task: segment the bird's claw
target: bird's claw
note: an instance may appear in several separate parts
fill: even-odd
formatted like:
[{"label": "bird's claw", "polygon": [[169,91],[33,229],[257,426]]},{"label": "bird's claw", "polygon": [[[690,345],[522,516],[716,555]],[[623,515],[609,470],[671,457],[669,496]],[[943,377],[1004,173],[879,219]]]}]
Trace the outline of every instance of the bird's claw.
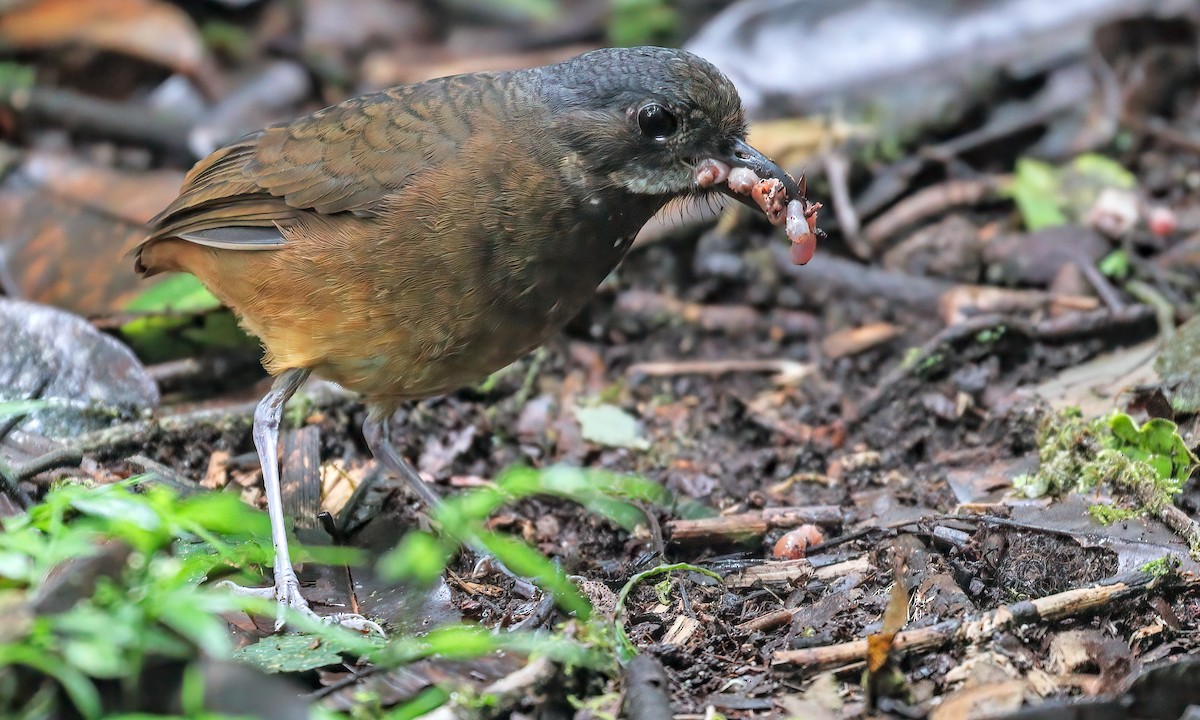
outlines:
[{"label": "bird's claw", "polygon": [[472,570],[472,577],[478,578],[490,571],[499,572],[515,581],[513,589],[515,593],[527,599],[533,598],[536,593],[536,586],[532,580],[518,575],[506,567],[501,561],[489,554],[481,554],[477,560]]},{"label": "bird's claw", "polygon": [[275,585],[271,587],[254,588],[241,586],[229,581],[221,581],[218,586],[229,590],[235,594],[273,599],[278,602],[278,610],[274,628],[277,633],[286,625],[286,615],[289,608],[321,623],[338,625],[365,634],[373,632],[377,633],[382,637],[386,637],[386,633],[380,625],[357,613],[333,613],[329,615],[320,615],[313,611],[300,592],[298,580],[293,572],[277,573]]}]

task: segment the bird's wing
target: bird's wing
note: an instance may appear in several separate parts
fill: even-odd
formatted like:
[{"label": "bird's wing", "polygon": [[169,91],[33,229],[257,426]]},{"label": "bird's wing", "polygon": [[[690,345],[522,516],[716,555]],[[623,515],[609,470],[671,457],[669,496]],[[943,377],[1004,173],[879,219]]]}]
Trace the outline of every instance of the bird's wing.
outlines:
[{"label": "bird's wing", "polygon": [[174,237],[216,247],[251,250],[276,248],[285,242],[278,228],[288,223],[301,209],[326,214],[345,212],[371,216],[383,197],[400,189],[421,168],[436,167],[454,155],[455,149],[470,131],[459,96],[475,99],[486,90],[486,78],[455,78],[388,90],[350,100],[299,119],[251,134],[211,154],[189,171],[178,198],[150,222],[151,234],[143,244]]}]

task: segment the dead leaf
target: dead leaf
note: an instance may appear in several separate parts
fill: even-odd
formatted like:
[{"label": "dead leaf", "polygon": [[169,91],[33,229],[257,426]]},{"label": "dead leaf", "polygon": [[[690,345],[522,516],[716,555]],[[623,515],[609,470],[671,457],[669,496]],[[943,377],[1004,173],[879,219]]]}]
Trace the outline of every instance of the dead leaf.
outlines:
[{"label": "dead leaf", "polygon": [[336,515],[341,511],[368,473],[370,465],[360,464],[354,467],[347,467],[344,461],[338,459],[321,466],[321,510]]},{"label": "dead leaf", "polygon": [[898,336],[902,332],[900,328],[887,322],[877,322],[858,327],[842,329],[827,336],[821,341],[821,348],[826,357],[832,360],[861,353],[886,343]]},{"label": "dead leaf", "polygon": [[199,483],[204,487],[210,489],[218,489],[224,487],[228,480],[227,471],[231,456],[230,451],[216,450],[211,454],[205,475]]},{"label": "dead leaf", "polygon": [[19,168],[0,183],[0,247],[14,294],[33,301],[61,307],[90,317],[120,312],[131,299],[158,281],[143,281],[134,271],[132,262],[122,256],[147,235],[144,223],[173,199],[182,181],[182,174],[174,171],[138,173],[123,172],[55,154],[34,152],[25,156]]},{"label": "dead leaf", "polygon": [[79,45],[129,55],[187,74],[195,75],[209,66],[209,58],[197,27],[183,10],[160,0],[34,0],[0,15],[0,41],[11,47],[24,50],[41,50],[66,45]]},{"label": "dead leaf", "polygon": [[965,720],[999,715],[1019,709],[1027,693],[1025,681],[1013,680],[1006,682],[961,689],[947,696],[939,706],[934,709],[930,715],[930,720]]}]

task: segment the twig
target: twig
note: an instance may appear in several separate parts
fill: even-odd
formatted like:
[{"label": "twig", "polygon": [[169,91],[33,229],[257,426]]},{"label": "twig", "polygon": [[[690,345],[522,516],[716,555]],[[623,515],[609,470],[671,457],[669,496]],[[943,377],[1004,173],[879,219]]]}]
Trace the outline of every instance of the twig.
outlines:
[{"label": "twig", "polygon": [[626,371],[626,375],[661,376],[687,375],[691,374],[717,376],[736,373],[773,373],[790,380],[803,378],[812,372],[812,365],[784,358],[770,359],[739,359],[647,362],[633,364]]},{"label": "twig", "polygon": [[1084,276],[1108,309],[1115,313],[1121,312],[1125,308],[1125,304],[1116,289],[1100,271],[1094,263],[1080,260],[1074,263]]},{"label": "twig", "polygon": [[[3,442],[11,433],[28,415],[28,413],[20,413],[7,418],[0,425],[0,442]],[[49,372],[44,372],[33,389],[25,399],[28,400],[36,400],[42,397],[51,380],[51,376]],[[0,265],[4,264],[0,261]]]},{"label": "twig", "polygon": [[768,561],[747,567],[726,576],[725,583],[727,587],[735,588],[774,585],[794,585],[812,578],[826,582],[854,573],[863,573],[871,571],[873,567],[866,555],[817,568],[807,559]]},{"label": "twig", "polygon": [[[900,632],[896,635],[893,647],[898,651],[921,652],[955,642],[974,645],[1013,625],[1052,621],[1096,611],[1114,602],[1142,595],[1158,587],[1164,577],[1142,572],[1135,572],[1117,576],[1088,587],[1070,590],[1034,600],[1017,602],[968,618],[944,621],[930,627]],[[867,651],[867,639],[832,645],[775,652],[772,657],[773,664],[795,666],[806,669],[816,669],[849,664],[865,659]],[[1189,586],[1200,584],[1200,578],[1190,577],[1182,581]]]},{"label": "twig", "polygon": [[32,498],[20,486],[20,481],[15,471],[6,461],[1,455],[0,457],[0,479],[6,491],[22,509],[29,509],[34,504]]},{"label": "twig", "polygon": [[1159,117],[1144,118],[1135,116],[1131,113],[1125,113],[1122,117],[1122,122],[1141,132],[1151,136],[1167,144],[1191,153],[1200,154],[1200,140],[1171,126],[1167,121]]},{"label": "twig", "polygon": [[886,211],[867,224],[862,233],[865,244],[876,253],[887,240],[905,228],[958,206],[970,206],[996,196],[999,190],[1011,181],[1011,176],[1003,175],[970,180],[952,180],[925,188],[899,201]]},{"label": "twig", "polygon": [[1175,307],[1153,286],[1143,281],[1134,279],[1127,282],[1125,286],[1127,291],[1140,302],[1153,308],[1157,319],[1159,336],[1162,342],[1170,341],[1175,332]]},{"label": "twig", "polygon": [[739,633],[765,632],[791,623],[798,609],[794,608],[786,608],[769,612],[739,624],[734,629]]},{"label": "twig", "polygon": [[650,291],[632,289],[620,293],[616,300],[616,308],[622,317],[636,319],[655,326],[680,321],[697,326],[706,331],[714,331],[726,334],[743,334],[755,331],[764,324],[763,315],[759,310],[747,305],[719,305],[688,302],[671,295]]},{"label": "twig", "polygon": [[677,543],[710,543],[718,541],[746,541],[763,537],[770,528],[789,528],[808,523],[826,526],[839,526],[845,518],[840,507],[831,505],[768,508],[761,511],[690,520],[684,519],[667,521],[665,528],[671,540]]},{"label": "twig", "polygon": [[830,191],[830,199],[839,227],[848,247],[857,258],[865,261],[871,259],[873,252],[869,243],[864,242],[861,232],[861,223],[850,195],[848,180],[850,165],[845,155],[835,152],[824,153],[822,158]]},{"label": "twig", "polygon": [[930,313],[938,311],[940,298],[947,291],[957,287],[956,283],[890,271],[834,256],[828,253],[820,253],[808,266],[797,266],[790,260],[788,247],[773,243],[769,248],[776,261],[777,272],[796,280],[795,289],[814,302],[829,301],[843,301],[848,297],[891,305],[900,305]]},{"label": "twig", "polygon": [[1011,315],[988,314],[972,317],[946,328],[924,343],[907,361],[896,366],[880,380],[871,394],[860,403],[855,415],[860,418],[874,413],[895,394],[902,391],[902,381],[927,358],[935,356],[946,346],[973,339],[981,332],[1000,327],[1035,341],[1059,342],[1094,334],[1102,330],[1131,327],[1146,321],[1153,315],[1153,311],[1145,305],[1132,305],[1119,312],[1112,312],[1106,309],[1070,314],[1035,322]]},{"label": "twig", "polygon": [[[127,423],[80,435],[72,441],[74,448],[85,455],[93,453],[111,453],[133,446],[141,447],[156,439],[178,439],[192,437],[197,433],[207,432],[221,434],[246,431],[251,427],[257,400],[214,408],[207,408],[169,415],[151,420]],[[304,400],[319,408],[326,408],[354,401],[355,395],[327,383],[317,383],[305,388]]]},{"label": "twig", "polygon": [[192,156],[186,142],[193,123],[187,118],[157,111],[141,103],[125,103],[103,100],[66,90],[38,87],[18,89],[0,99],[4,103],[36,122],[48,123],[74,131],[116,140],[154,146],[187,157]]},{"label": "twig", "polygon": [[13,478],[17,481],[26,480],[45,471],[58,468],[79,466],[83,459],[83,454],[74,448],[58,448],[32,459],[25,463],[12,467]]}]

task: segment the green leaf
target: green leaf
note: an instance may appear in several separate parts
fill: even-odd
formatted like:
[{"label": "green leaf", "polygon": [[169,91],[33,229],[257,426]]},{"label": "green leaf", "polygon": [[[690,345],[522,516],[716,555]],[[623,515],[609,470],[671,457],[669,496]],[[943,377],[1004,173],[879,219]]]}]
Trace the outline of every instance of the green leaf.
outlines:
[{"label": "green leaf", "polygon": [[146,290],[125,305],[128,312],[161,313],[171,312],[192,313],[212,310],[221,307],[220,301],[208,291],[194,275],[182,273],[169,276]]},{"label": "green leaf", "polygon": [[[144,502],[132,497],[128,493],[108,492],[101,491],[89,496],[81,496],[72,501],[71,506],[76,510],[86,515],[111,520],[118,520],[148,531],[160,530],[163,526],[162,517]],[[106,486],[103,490],[114,487]]]},{"label": "green leaf", "polygon": [[1051,164],[1028,158],[1022,158],[1017,161],[1015,176],[1007,191],[1015,202],[1027,229],[1032,231],[1067,224],[1067,218],[1058,205],[1059,185],[1058,171]]},{"label": "green leaf", "polygon": [[379,562],[379,572],[382,577],[391,581],[409,580],[422,585],[432,584],[441,575],[454,552],[454,548],[445,541],[425,532],[415,531],[406,534],[398,546],[384,555]]},{"label": "green leaf", "polygon": [[186,527],[199,527],[214,533],[230,535],[246,535],[254,537],[269,538],[270,534],[269,520],[266,514],[246,504],[236,494],[225,492],[208,492],[195,494],[177,502],[176,513],[180,524]]},{"label": "green leaf", "polygon": [[1072,171],[1085,177],[1093,183],[1100,186],[1129,190],[1136,187],[1136,177],[1116,161],[1108,157],[1093,153],[1086,153],[1074,158],[1070,166]]},{"label": "green leaf", "polygon": [[209,602],[205,594],[190,586],[185,586],[158,599],[156,603],[157,616],[163,623],[194,643],[204,651],[214,657],[224,657],[229,654],[230,646],[228,624],[218,616],[213,603]]},{"label": "green leaf", "polygon": [[234,652],[234,658],[270,673],[288,673],[303,672],[341,663],[343,649],[326,639],[297,634],[268,636],[253,644],[242,648]]},{"label": "green leaf", "polygon": [[12,417],[25,415],[58,404],[52,399],[45,399],[13,400],[0,401],[0,420]]},{"label": "green leaf", "polygon": [[55,679],[62,687],[79,713],[86,718],[99,718],[102,709],[99,694],[89,678],[74,667],[56,661],[52,656],[46,655],[30,647],[22,645],[0,645],[0,667],[17,664],[27,666]]},{"label": "green leaf", "polygon": [[1169,482],[1172,487],[1181,485],[1190,475],[1197,462],[1186,442],[1179,436],[1176,424],[1161,418],[1150,419],[1139,428],[1129,415],[1122,413],[1113,413],[1108,422],[1112,435],[1109,445],[1126,456],[1145,463],[1154,470],[1160,481]]},{"label": "green leaf", "polygon": [[682,25],[678,10],[667,0],[612,0],[608,25],[608,35],[613,45],[622,46],[631,46],[649,44],[663,44],[667,41],[672,40],[679,31]]},{"label": "green leaf", "polygon": [[381,716],[380,720],[414,720],[431,713],[446,703],[450,698],[450,693],[438,686],[433,686],[426,688],[411,699],[390,709]]},{"label": "green leaf", "polygon": [[641,424],[633,417],[620,408],[610,404],[602,404],[597,406],[576,408],[575,416],[580,425],[583,439],[599,445],[644,450],[649,448],[649,442],[641,436]]},{"label": "green leaf", "polygon": [[1131,269],[1131,265],[1129,255],[1122,249],[1118,249],[1111,252],[1099,261],[1097,267],[1105,276],[1118,279],[1122,279],[1129,276]]}]

